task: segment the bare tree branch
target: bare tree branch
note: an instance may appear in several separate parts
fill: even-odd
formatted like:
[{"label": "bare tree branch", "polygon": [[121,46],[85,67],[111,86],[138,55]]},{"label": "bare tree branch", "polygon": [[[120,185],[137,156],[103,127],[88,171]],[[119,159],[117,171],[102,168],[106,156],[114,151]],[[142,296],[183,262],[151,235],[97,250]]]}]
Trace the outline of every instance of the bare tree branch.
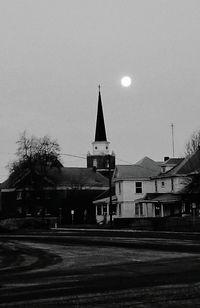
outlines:
[{"label": "bare tree branch", "polygon": [[200,130],[194,132],[193,133],[189,139],[186,143],[185,148],[185,156],[190,155],[196,151],[196,150],[200,148]]}]

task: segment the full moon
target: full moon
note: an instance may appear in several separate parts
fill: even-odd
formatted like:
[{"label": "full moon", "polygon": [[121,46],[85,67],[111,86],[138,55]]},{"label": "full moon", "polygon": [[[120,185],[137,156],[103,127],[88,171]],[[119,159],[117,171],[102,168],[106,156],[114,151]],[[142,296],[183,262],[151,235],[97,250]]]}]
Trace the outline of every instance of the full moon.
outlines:
[{"label": "full moon", "polygon": [[129,87],[131,85],[132,81],[130,77],[129,76],[126,76],[122,77],[121,81],[121,85],[124,87]]}]

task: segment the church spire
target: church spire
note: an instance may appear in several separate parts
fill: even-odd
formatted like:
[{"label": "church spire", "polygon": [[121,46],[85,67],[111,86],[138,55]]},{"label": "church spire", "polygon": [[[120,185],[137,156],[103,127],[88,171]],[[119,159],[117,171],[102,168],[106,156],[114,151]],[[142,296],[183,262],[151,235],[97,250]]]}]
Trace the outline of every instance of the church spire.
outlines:
[{"label": "church spire", "polygon": [[115,157],[114,153],[110,154],[109,148],[109,144],[110,144],[107,140],[104,119],[101,97],[100,85],[99,87],[98,101],[97,116],[96,123],[95,140],[96,141],[92,142],[93,152],[92,154],[88,153],[87,158],[87,168],[93,168],[107,177],[111,175],[111,174],[114,170],[115,166]]},{"label": "church spire", "polygon": [[99,89],[98,104],[97,117],[96,124],[95,141],[95,142],[102,141],[107,141],[106,134],[104,119],[102,104],[101,97],[100,85],[99,84]]}]

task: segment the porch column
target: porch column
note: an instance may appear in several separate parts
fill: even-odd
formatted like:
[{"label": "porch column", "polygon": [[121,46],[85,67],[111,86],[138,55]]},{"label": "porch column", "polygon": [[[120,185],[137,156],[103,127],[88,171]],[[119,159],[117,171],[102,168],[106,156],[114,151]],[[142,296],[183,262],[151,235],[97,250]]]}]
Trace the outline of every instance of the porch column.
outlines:
[{"label": "porch column", "polygon": [[161,205],[161,217],[164,217],[164,210],[162,202]]}]

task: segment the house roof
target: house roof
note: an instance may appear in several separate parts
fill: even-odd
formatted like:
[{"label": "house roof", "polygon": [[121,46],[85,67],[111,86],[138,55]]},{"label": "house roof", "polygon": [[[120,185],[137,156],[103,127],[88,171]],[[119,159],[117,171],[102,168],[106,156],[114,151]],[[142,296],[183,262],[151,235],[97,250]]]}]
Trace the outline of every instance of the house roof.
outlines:
[{"label": "house roof", "polygon": [[100,187],[104,186],[108,186],[109,182],[107,178],[102,175],[98,172],[96,172],[91,168],[86,168],[68,167],[64,167],[59,170],[57,169],[50,169],[48,173],[48,177],[50,177],[53,181],[59,185],[69,185],[90,186],[96,186]]},{"label": "house roof", "polygon": [[177,165],[173,168],[167,172],[161,175],[161,177],[169,177],[174,176],[187,175],[193,172],[194,172],[200,168],[200,149],[199,149],[192,154],[188,156],[184,159]]},{"label": "house roof", "polygon": [[[104,187],[104,188],[109,186],[109,182],[108,179],[99,173],[94,171],[92,168],[85,168],[69,167],[65,167],[59,168],[53,167],[55,168],[50,168],[48,169],[45,177],[46,181],[54,185],[59,186],[79,186],[77,187],[83,186],[100,188]],[[3,183],[2,184],[1,188],[7,188],[16,187],[16,183],[19,182],[22,177],[19,179],[15,179],[15,181],[12,180],[12,177],[10,177]],[[28,176],[28,174],[25,175]]]},{"label": "house roof", "polygon": [[[108,189],[104,191],[98,195],[95,199],[96,200],[101,200],[107,198],[111,197],[110,196],[110,189]],[[115,186],[112,186],[111,189],[111,191],[112,199],[115,195]]]},{"label": "house roof", "polygon": [[132,179],[149,178],[149,177],[158,175],[160,172],[160,167],[156,162],[151,159],[147,157],[144,157],[144,158],[137,162],[136,164],[132,165],[117,165],[114,174],[114,179]]},{"label": "house roof", "polygon": [[[110,202],[110,197],[106,197],[104,198],[98,199],[94,201],[93,200],[93,204],[96,204],[94,205],[105,203],[109,204]],[[112,202],[116,204],[117,200],[117,197],[114,195],[112,195]]]},{"label": "house roof", "polygon": [[177,165],[183,161],[185,159],[183,158],[169,158],[169,159],[161,164],[164,166],[173,166]]},{"label": "house roof", "polygon": [[141,199],[138,200],[138,202],[162,203],[176,203],[182,201],[181,194],[168,193],[164,193],[154,194],[149,193],[147,194],[146,194],[145,198]]}]

